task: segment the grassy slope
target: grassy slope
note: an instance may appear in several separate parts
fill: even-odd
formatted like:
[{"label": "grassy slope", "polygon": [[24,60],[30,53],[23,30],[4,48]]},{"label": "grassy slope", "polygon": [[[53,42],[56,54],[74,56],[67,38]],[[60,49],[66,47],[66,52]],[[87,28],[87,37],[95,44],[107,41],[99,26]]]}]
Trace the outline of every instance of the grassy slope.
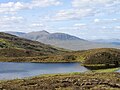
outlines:
[{"label": "grassy slope", "polygon": [[[61,53],[62,51],[52,47],[53,46],[46,45],[42,43],[38,42],[25,39],[17,37],[17,36],[12,35],[4,33],[1,32],[0,35],[0,52],[1,50],[0,56],[4,56],[4,54],[6,58],[6,56],[13,57],[23,56],[21,55],[26,56],[36,56],[34,55],[39,56],[43,55],[56,54]],[[12,55],[8,55],[12,53],[13,53],[15,54]],[[16,55],[15,53],[14,51],[16,51]],[[23,51],[24,55],[22,53]],[[29,54],[30,53],[32,54]]]},{"label": "grassy slope", "polygon": [[3,89],[8,90],[8,89],[11,90],[119,90],[120,88],[120,73],[81,73],[83,74],[79,73],[70,73],[72,74],[67,74],[51,75],[47,75],[30,78],[26,79],[17,80],[3,81],[0,82],[0,88],[3,90]]}]

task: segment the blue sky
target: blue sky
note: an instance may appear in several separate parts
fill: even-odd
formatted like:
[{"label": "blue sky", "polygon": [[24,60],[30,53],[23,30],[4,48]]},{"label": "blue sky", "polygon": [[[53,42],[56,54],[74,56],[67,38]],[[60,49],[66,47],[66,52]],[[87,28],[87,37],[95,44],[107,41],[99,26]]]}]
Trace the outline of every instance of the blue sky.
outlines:
[{"label": "blue sky", "polygon": [[59,32],[66,33],[77,36],[81,38],[88,39],[107,39],[116,38],[120,39],[120,0],[0,0],[0,31],[14,31],[25,32],[38,31],[45,30],[51,32]]}]

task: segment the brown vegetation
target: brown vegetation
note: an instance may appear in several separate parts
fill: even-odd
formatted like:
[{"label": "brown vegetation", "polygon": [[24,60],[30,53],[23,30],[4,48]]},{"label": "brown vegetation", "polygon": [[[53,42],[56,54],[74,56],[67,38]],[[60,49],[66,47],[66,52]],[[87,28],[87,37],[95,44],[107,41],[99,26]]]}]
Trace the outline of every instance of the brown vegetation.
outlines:
[{"label": "brown vegetation", "polygon": [[[56,49],[58,48],[53,48],[52,46],[48,45],[35,41],[33,41],[17,37],[17,36],[12,35],[0,32],[0,50],[4,49],[4,50],[8,48],[13,50],[14,51],[13,49],[17,49],[21,50],[19,49],[26,50],[34,52],[38,52],[39,53],[48,55],[49,54],[57,54],[63,52],[63,51]],[[14,53],[13,51],[12,53]]]},{"label": "brown vegetation", "polygon": [[120,88],[120,73],[93,73],[79,74],[75,73],[73,74],[56,75],[54,75],[50,76],[50,75],[38,77],[36,77],[29,79],[13,80],[8,81],[4,81],[0,82],[0,90],[119,90]]}]

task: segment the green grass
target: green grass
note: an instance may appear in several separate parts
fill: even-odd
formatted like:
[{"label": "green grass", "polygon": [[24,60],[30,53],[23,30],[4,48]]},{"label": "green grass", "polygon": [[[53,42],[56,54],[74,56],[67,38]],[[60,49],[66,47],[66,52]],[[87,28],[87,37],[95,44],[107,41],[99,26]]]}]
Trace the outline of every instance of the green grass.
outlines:
[{"label": "green grass", "polygon": [[92,67],[97,66],[105,66],[105,64],[84,64],[84,66],[94,66]]},{"label": "green grass", "polygon": [[13,48],[17,49],[17,47],[11,42],[9,40],[0,38],[0,48]]},{"label": "green grass", "polygon": [[0,38],[0,42],[2,43],[6,43],[6,41],[5,40]]},{"label": "green grass", "polygon": [[80,56],[78,56],[77,59],[77,61],[82,62],[84,62],[85,58],[86,57]]},{"label": "green grass", "polygon": [[109,72],[114,72],[120,69],[120,68],[111,68],[107,69],[102,69],[96,70],[92,70],[92,72],[101,73],[106,72],[104,73]]}]

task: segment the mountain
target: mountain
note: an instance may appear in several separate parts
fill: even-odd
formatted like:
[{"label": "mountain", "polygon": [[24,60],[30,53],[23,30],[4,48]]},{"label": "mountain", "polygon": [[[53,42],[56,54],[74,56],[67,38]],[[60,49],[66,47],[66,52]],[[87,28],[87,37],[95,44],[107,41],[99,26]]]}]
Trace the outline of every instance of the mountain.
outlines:
[{"label": "mountain", "polygon": [[95,40],[91,40],[94,42],[100,43],[104,43],[116,45],[120,45],[120,39],[99,39]]},{"label": "mountain", "polygon": [[5,57],[3,56],[8,57],[18,57],[29,56],[27,57],[32,56],[39,56],[44,55],[57,54],[63,52],[59,50],[58,49],[53,47],[49,45],[44,44],[39,42],[25,39],[21,38],[18,37],[13,35],[1,32],[0,33],[0,56],[3,57],[1,56]]},{"label": "mountain", "polygon": [[19,32],[9,31],[4,32],[7,33],[18,36],[21,36],[27,33],[22,32]]},{"label": "mountain", "polygon": [[94,42],[86,40],[79,38],[78,37],[63,33],[50,33],[44,30],[42,31],[40,31],[32,32],[21,35],[19,36],[21,37],[32,40],[38,41],[46,44],[53,45],[53,46],[67,49],[74,50],[83,50],[97,48],[120,48],[120,46],[116,45],[109,44],[105,43]]},{"label": "mountain", "polygon": [[69,40],[83,40],[79,38],[74,36],[62,33],[50,33],[44,30],[43,31],[33,32],[28,33],[24,35],[22,35],[26,38],[38,41],[42,41],[43,42],[45,40],[49,41],[48,40],[50,41],[51,40],[64,40],[62,41]]}]

